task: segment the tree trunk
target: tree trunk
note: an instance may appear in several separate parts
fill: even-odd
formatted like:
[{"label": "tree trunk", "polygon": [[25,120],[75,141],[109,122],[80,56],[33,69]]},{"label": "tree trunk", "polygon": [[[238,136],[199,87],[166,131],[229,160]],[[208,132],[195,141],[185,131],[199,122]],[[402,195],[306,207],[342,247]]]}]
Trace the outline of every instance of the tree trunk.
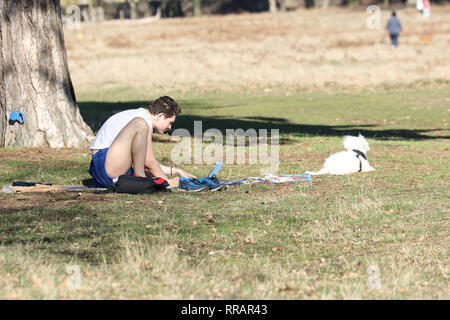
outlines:
[{"label": "tree trunk", "polygon": [[135,1],[136,0],[131,0],[129,1],[130,9],[130,19],[134,20],[135,19],[137,18],[137,5]]},{"label": "tree trunk", "polygon": [[[86,147],[93,137],[92,130],[84,123],[78,108],[68,68],[61,16],[61,9],[59,0],[2,0],[0,4],[0,147],[24,146],[29,147],[45,146],[54,147]],[[26,120],[23,125],[8,123],[9,114],[14,110],[19,110],[24,114]]]},{"label": "tree trunk", "polygon": [[269,10],[272,14],[273,13],[277,12],[277,4],[276,0],[269,0]]},{"label": "tree trunk", "polygon": [[321,8],[323,9],[327,9],[329,7],[330,3],[331,0],[322,0]]},{"label": "tree trunk", "polygon": [[193,15],[196,17],[198,17],[202,15],[202,13],[201,0],[193,0]]}]

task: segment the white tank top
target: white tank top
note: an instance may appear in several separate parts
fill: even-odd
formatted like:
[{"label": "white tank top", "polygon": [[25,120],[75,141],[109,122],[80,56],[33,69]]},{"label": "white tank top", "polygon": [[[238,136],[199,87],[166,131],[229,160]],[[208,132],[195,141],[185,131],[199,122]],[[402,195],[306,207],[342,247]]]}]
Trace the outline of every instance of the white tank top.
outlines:
[{"label": "white tank top", "polygon": [[148,125],[150,130],[153,130],[152,124],[149,112],[143,108],[133,109],[123,111],[116,114],[110,117],[102,126],[98,132],[90,147],[91,150],[102,149],[110,147],[114,140],[123,128],[132,120],[137,117],[141,117],[146,121]]}]

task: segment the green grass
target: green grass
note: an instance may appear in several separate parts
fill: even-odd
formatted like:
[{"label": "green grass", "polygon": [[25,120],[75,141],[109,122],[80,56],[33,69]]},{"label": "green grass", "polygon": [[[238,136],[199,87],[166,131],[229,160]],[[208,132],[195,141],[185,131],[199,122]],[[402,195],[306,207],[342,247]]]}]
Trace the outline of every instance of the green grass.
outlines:
[{"label": "green grass", "polygon": [[[79,298],[222,299],[323,299],[448,299],[449,160],[449,89],[439,89],[349,93],[300,93],[287,96],[277,91],[270,94],[242,93],[206,93],[200,96],[174,94],[183,111],[175,126],[193,131],[193,121],[203,120],[203,128],[281,129],[280,173],[297,173],[318,169],[329,154],[342,150],[342,135],[363,133],[372,147],[367,157],[376,172],[343,176],[320,176],[309,182],[276,185],[262,184],[231,188],[223,192],[190,194],[173,192],[150,195],[127,195],[107,193],[0,194],[0,298]],[[14,180],[44,181],[59,184],[79,184],[88,177],[89,156],[87,150],[68,150],[63,157],[50,149],[40,149],[41,160],[34,156],[36,149],[5,149],[0,151],[0,184],[9,184]],[[118,92],[78,93],[79,106],[87,123],[97,130],[104,119],[115,112],[144,105],[155,97],[124,90]],[[221,179],[259,175],[261,165],[225,165],[220,174]],[[168,160],[175,143],[161,137],[154,145],[159,160]],[[67,265],[78,265],[81,270],[81,288],[71,291],[67,285],[71,278],[66,272]],[[379,266],[381,289],[367,287],[367,268],[372,265]],[[201,176],[209,172],[212,165],[186,165],[185,169]]]}]

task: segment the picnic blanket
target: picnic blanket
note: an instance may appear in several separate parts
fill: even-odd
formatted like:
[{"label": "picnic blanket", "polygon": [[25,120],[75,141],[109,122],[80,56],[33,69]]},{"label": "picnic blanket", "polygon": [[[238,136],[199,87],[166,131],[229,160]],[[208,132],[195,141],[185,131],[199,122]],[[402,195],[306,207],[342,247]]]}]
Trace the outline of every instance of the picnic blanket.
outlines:
[{"label": "picnic blanket", "polygon": [[274,175],[270,174],[262,177],[251,177],[234,180],[220,180],[219,183],[228,187],[231,187],[256,183],[269,183],[274,184],[292,182],[308,181],[312,181],[311,175],[307,174],[288,174]]},{"label": "picnic blanket", "polygon": [[58,185],[46,184],[31,182],[25,182],[19,181],[21,182],[15,182],[10,186],[4,186],[1,191],[3,193],[21,193],[40,192],[38,193],[47,192],[72,192],[95,191],[108,191],[108,188],[91,188],[86,186],[74,185]]},{"label": "picnic blanket", "polygon": [[[111,189],[103,188],[95,188],[77,185],[59,185],[45,184],[37,182],[21,182],[14,182],[12,186],[4,186],[1,191],[3,193],[24,193],[37,192],[41,193],[44,192],[83,192],[88,191],[107,192]],[[257,183],[269,183],[273,184],[306,181],[312,181],[311,175],[307,174],[288,174],[274,175],[270,174],[262,177],[251,177],[232,180],[219,180],[220,184],[226,187],[232,187]]]}]

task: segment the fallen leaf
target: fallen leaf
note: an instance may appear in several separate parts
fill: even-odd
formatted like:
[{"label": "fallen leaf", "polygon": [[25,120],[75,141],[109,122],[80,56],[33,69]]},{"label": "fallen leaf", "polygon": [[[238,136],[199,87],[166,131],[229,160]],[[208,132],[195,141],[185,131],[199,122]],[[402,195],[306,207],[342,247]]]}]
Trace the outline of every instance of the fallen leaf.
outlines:
[{"label": "fallen leaf", "polygon": [[147,264],[144,262],[142,262],[140,266],[142,270],[151,270],[153,268],[152,265]]},{"label": "fallen leaf", "polygon": [[220,250],[212,251],[207,254],[211,255],[220,254],[224,254],[225,252],[226,251],[222,249]]},{"label": "fallen leaf", "polygon": [[420,236],[418,240],[418,241],[422,241],[428,238],[429,237],[428,234],[424,234]]},{"label": "fallen leaf", "polygon": [[323,267],[326,266],[326,259],[325,258],[321,258],[319,263],[319,267]]},{"label": "fallen leaf", "polygon": [[8,282],[17,283],[19,282],[19,279],[13,276],[8,274],[8,276],[6,277],[8,281]]},{"label": "fallen leaf", "polygon": [[42,283],[39,277],[35,274],[34,273],[31,277],[32,283],[33,281],[33,286],[41,286]]},{"label": "fallen leaf", "polygon": [[287,287],[279,289],[278,292],[289,291],[296,291],[299,289],[288,287],[287,285]]},{"label": "fallen leaf", "polygon": [[243,241],[247,244],[255,244],[255,243],[252,239],[248,238],[247,238]]},{"label": "fallen leaf", "polygon": [[204,212],[204,216],[207,221],[207,222],[211,223],[214,222],[214,218],[212,214],[210,212],[206,212],[205,214]]},{"label": "fallen leaf", "polygon": [[183,248],[181,244],[177,244],[176,247],[180,250],[184,252],[187,251],[187,250]]},{"label": "fallen leaf", "polygon": [[344,276],[344,278],[348,279],[352,279],[360,277],[359,276],[359,274],[352,272],[350,272],[350,273]]}]

